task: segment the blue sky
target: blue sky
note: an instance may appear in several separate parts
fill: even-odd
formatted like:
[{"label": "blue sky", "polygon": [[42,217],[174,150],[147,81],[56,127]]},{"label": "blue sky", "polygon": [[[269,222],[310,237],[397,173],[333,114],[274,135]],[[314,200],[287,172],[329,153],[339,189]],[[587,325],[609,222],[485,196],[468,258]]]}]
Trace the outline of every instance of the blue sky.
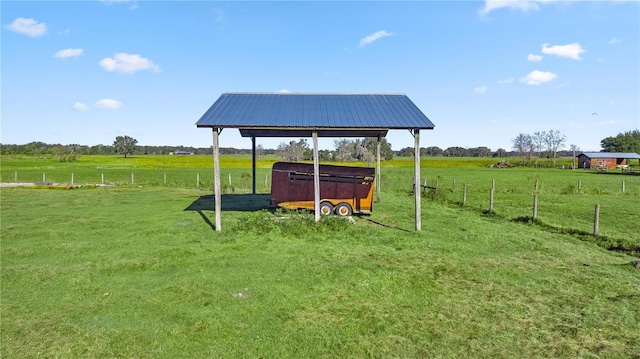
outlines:
[{"label": "blue sky", "polygon": [[[177,2],[135,1],[1,2],[1,143],[23,144],[33,141],[86,145],[111,144],[117,135],[136,137],[140,145],[211,146],[211,130],[195,128],[195,122],[223,92],[406,93],[437,127],[421,136],[421,146],[511,148],[513,138],[522,133],[555,130],[567,135],[566,147],[574,143],[583,150],[600,150],[601,139],[640,128],[640,3],[635,1],[544,1],[302,2]],[[249,148],[251,143],[234,129],[225,129],[220,142],[223,147]],[[387,138],[395,150],[414,145],[409,131],[390,131]],[[256,140],[266,148],[274,148],[289,138]],[[324,139],[320,147],[332,149],[334,139]]]}]

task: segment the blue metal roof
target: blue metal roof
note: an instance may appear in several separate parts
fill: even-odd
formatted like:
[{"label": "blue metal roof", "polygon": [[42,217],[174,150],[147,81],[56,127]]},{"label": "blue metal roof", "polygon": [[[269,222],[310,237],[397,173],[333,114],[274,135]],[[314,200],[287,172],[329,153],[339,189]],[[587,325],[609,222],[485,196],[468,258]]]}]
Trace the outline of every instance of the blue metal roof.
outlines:
[{"label": "blue metal roof", "polygon": [[636,153],[631,152],[633,153],[601,152],[584,152],[580,155],[584,155],[589,158],[614,158],[635,159],[640,159],[640,155]]},{"label": "blue metal roof", "polygon": [[377,134],[384,136],[389,129],[434,129],[434,125],[406,95],[398,94],[310,94],[288,93],[224,93],[218,99],[196,123],[196,127],[227,128],[239,128],[243,136],[303,136],[311,130],[317,130],[320,136],[347,136],[367,132],[365,135]]}]

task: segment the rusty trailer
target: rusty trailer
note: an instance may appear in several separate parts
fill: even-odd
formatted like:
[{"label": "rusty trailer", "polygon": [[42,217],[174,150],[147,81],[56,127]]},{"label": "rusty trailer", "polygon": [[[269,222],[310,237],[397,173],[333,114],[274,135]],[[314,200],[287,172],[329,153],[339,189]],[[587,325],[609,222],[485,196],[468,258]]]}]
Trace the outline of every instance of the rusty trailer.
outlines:
[{"label": "rusty trailer", "polygon": [[[353,213],[370,214],[373,210],[373,197],[375,169],[370,167],[337,166],[333,165],[319,165],[320,189],[320,213],[324,215],[335,214],[341,216],[348,216]],[[313,164],[285,162],[278,162],[273,165],[272,172],[271,195],[271,205],[289,209],[303,209],[314,210],[314,173]]]}]

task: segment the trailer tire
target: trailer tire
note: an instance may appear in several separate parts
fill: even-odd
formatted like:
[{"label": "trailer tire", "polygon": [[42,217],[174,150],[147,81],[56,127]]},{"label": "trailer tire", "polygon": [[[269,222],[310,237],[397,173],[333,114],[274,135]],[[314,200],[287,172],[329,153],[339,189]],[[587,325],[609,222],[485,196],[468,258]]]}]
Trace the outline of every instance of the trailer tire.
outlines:
[{"label": "trailer tire", "polygon": [[333,207],[332,203],[325,201],[326,202],[321,202],[320,205],[319,210],[321,215],[330,215],[332,214],[334,210],[334,205]]},{"label": "trailer tire", "polygon": [[338,204],[335,209],[335,214],[341,217],[345,217],[350,216],[352,215],[353,211],[351,207],[348,203],[342,203]]}]

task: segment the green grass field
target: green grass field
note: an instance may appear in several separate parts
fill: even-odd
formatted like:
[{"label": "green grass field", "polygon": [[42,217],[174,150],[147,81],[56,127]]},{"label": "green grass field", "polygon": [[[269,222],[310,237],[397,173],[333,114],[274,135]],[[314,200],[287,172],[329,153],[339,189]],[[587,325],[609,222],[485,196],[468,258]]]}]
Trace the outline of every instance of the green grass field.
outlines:
[{"label": "green grass field", "polygon": [[[311,214],[253,211],[243,206],[222,213],[223,232],[218,233],[210,226],[215,213],[209,208],[194,210],[194,203],[211,193],[208,183],[195,183],[196,174],[211,176],[210,157],[145,157],[130,159],[85,156],[75,163],[61,163],[45,159],[2,157],[2,182],[12,182],[16,170],[20,181],[40,181],[44,170],[48,179],[65,184],[73,171],[77,183],[99,183],[101,172],[113,174],[115,187],[62,190],[2,188],[0,192],[1,318],[0,357],[129,357],[133,358],[238,357],[319,358],[350,357],[545,357],[638,358],[640,354],[640,272],[632,263],[637,252],[605,249],[620,244],[630,250],[640,242],[640,177],[554,169],[488,169],[484,163],[423,162],[422,174],[432,186],[438,181],[438,193],[429,193],[422,198],[422,232],[413,231],[412,160],[384,163],[381,182],[382,196],[372,216],[356,217],[354,225],[334,217],[315,223]],[[246,157],[222,157],[223,176],[233,174],[225,199],[249,204],[250,164]],[[267,193],[264,181],[273,157],[258,162],[259,193]],[[601,237],[591,236],[594,204],[601,204]],[[529,222],[533,193],[539,193],[539,222]],[[495,181],[495,213],[487,213],[489,191]],[[464,184],[468,192],[464,208],[460,203]],[[165,185],[162,177],[165,172],[171,181]],[[132,170],[137,182],[128,182]]]}]

